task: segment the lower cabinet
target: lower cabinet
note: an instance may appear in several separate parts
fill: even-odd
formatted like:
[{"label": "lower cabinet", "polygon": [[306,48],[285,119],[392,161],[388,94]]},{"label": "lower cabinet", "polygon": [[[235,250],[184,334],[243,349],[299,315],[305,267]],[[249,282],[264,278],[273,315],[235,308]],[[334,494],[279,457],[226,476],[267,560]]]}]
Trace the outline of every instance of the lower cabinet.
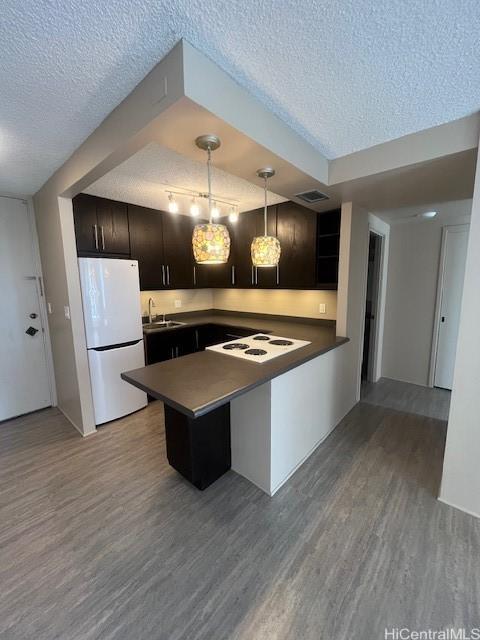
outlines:
[{"label": "lower cabinet", "polygon": [[172,331],[160,331],[151,333],[145,335],[146,356],[147,364],[152,364],[171,359],[192,353],[197,350],[197,340],[196,333],[194,328],[187,328],[185,329],[176,329]]},{"label": "lower cabinet", "polygon": [[209,324],[196,327],[191,327],[169,331],[160,331],[146,334],[144,338],[145,342],[146,364],[152,364],[190,354],[199,351],[203,351],[206,347],[251,335],[256,331],[242,327],[231,327],[220,325]]}]

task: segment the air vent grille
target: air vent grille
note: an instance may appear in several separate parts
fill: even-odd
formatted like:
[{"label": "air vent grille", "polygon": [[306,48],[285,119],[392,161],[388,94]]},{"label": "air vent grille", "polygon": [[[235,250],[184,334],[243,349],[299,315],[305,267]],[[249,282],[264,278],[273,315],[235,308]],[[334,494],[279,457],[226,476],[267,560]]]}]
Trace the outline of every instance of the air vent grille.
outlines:
[{"label": "air vent grille", "polygon": [[329,196],[323,193],[316,189],[311,190],[296,194],[295,197],[300,199],[309,204],[317,203],[329,199]]}]

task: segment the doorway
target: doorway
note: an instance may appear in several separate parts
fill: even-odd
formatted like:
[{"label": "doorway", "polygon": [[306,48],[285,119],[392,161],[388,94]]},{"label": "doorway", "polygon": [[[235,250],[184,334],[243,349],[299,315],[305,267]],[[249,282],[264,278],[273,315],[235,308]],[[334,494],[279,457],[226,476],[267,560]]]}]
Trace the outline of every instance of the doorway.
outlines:
[{"label": "doorway", "polygon": [[469,229],[469,225],[452,225],[443,228],[438,291],[437,296],[436,326],[434,342],[433,386],[451,390],[453,386],[453,380],[462,300]]},{"label": "doorway", "polygon": [[46,340],[44,328],[42,302],[43,292],[35,254],[36,238],[30,213],[26,201],[14,198],[0,197],[0,287],[4,302],[0,316],[0,421],[50,406],[52,402],[51,378],[47,358]]},{"label": "doorway", "polygon": [[362,382],[374,382],[375,357],[377,346],[378,320],[380,281],[383,245],[384,237],[375,232],[370,229],[369,240],[368,265],[365,313],[365,320],[362,367],[361,376]]}]

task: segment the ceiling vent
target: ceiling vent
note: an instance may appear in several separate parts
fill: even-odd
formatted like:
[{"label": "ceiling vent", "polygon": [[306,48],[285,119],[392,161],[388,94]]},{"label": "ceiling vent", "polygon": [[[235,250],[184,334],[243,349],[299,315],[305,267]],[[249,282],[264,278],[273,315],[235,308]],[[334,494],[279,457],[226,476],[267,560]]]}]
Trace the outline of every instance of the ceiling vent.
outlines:
[{"label": "ceiling vent", "polygon": [[295,197],[309,204],[315,204],[322,201],[329,199],[329,196],[316,189],[311,190],[296,194],[295,193]]}]

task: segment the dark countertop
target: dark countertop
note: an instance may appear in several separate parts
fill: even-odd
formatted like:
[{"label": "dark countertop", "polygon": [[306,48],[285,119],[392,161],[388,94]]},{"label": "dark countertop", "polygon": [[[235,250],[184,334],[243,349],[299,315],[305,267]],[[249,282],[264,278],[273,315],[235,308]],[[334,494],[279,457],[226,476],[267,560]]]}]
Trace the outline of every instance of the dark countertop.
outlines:
[{"label": "dark countertop", "polygon": [[[336,336],[335,322],[292,317],[215,311],[200,313],[170,315],[168,319],[181,320],[185,325],[168,329],[161,329],[162,333],[209,324],[224,325],[230,327],[252,328],[252,333],[262,332],[290,338],[310,341],[311,344],[261,364],[210,351],[203,351],[136,369],[121,374],[123,379],[190,417],[196,418],[228,402],[232,399],[324,353],[345,343],[349,339]],[[146,335],[156,330],[145,330]]]}]

